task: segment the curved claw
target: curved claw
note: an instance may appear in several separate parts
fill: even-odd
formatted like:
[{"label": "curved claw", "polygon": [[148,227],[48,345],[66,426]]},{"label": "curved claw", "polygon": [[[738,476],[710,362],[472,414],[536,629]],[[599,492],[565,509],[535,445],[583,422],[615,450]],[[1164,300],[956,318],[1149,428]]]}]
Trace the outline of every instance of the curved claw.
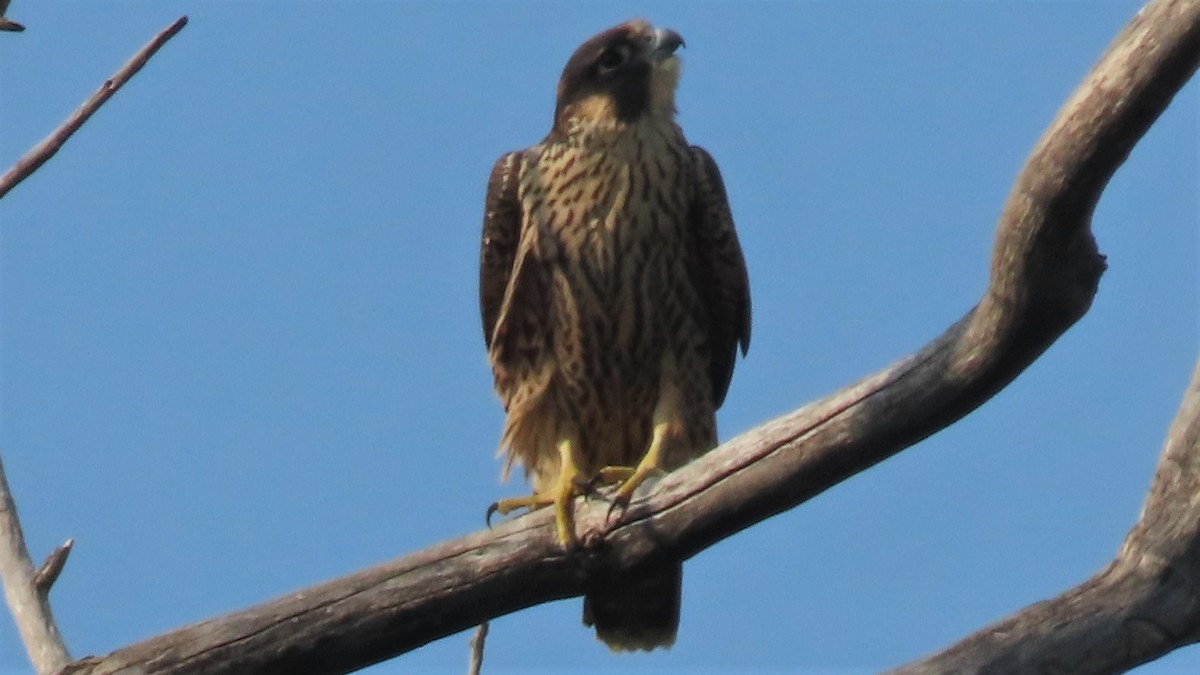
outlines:
[{"label": "curved claw", "polygon": [[619,508],[623,512],[630,502],[631,496],[620,493],[618,493],[610,499],[610,505],[605,518],[606,522],[610,519],[614,511]]},{"label": "curved claw", "polygon": [[500,506],[499,502],[492,502],[487,509],[485,517],[485,523],[488,529],[491,529],[492,527],[490,520],[493,515],[499,510]]}]

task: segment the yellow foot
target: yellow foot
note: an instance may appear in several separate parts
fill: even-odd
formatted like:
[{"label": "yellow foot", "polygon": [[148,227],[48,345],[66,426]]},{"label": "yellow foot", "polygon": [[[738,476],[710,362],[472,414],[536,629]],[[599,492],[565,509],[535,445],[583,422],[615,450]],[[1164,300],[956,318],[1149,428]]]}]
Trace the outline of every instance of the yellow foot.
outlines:
[{"label": "yellow foot", "polygon": [[604,467],[599,473],[598,478],[604,483],[621,483],[613,497],[609,510],[608,515],[618,508],[625,509],[638,487],[653,474],[660,471],[662,448],[668,429],[668,424],[664,422],[655,425],[650,446],[636,468],[617,466]]},{"label": "yellow foot", "polygon": [[598,488],[602,486],[612,486],[621,484],[634,474],[634,468],[621,466],[606,466],[601,469],[588,480],[578,483],[579,494],[587,498],[595,496],[608,501],[606,496],[598,493]]},{"label": "yellow foot", "polygon": [[559,443],[558,449],[561,457],[561,469],[555,485],[549,490],[527,496],[501,500],[490,505],[486,517],[490,526],[490,517],[496,513],[506,515],[518,509],[524,508],[531,511],[545,506],[554,505],[557,539],[564,548],[571,548],[575,543],[573,512],[575,497],[587,491],[586,482],[582,480],[573,455],[573,446],[570,440],[564,440]]},{"label": "yellow foot", "polygon": [[635,469],[632,467],[620,466],[608,466],[601,469],[593,479],[591,483],[594,485],[617,485],[626,481],[635,474]]}]

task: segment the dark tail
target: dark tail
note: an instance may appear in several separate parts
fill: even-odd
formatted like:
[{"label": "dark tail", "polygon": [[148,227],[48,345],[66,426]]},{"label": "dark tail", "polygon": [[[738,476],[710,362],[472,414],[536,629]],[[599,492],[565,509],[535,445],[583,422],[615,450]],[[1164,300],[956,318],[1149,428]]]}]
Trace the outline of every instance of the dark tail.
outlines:
[{"label": "dark tail", "polygon": [[652,650],[659,647],[669,647],[674,643],[679,622],[681,597],[682,563],[669,562],[638,569],[622,576],[592,579],[584,597],[583,624],[595,627],[598,638],[614,651]]}]

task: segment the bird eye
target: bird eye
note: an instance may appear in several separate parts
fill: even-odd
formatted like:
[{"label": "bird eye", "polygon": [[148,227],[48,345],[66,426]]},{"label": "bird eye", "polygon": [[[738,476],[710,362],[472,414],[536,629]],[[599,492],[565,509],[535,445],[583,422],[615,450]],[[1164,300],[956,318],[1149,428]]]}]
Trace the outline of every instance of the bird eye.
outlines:
[{"label": "bird eye", "polygon": [[627,58],[627,50],[618,48],[612,48],[604,51],[596,61],[599,73],[604,74],[610,73],[624,64]]}]

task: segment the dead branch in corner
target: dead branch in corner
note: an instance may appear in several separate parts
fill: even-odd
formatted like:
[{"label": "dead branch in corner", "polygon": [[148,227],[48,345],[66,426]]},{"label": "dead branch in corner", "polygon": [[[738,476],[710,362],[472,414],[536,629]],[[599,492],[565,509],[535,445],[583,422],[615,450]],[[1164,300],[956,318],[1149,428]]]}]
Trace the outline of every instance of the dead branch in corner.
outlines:
[{"label": "dead branch in corner", "polygon": [[45,139],[22,157],[0,179],[0,198],[4,197],[10,190],[34,172],[62,148],[68,139],[119,89],[135,75],[161,47],[187,24],[188,18],[184,15],[158,34],[140,50],[90,97],[61,125]]}]

